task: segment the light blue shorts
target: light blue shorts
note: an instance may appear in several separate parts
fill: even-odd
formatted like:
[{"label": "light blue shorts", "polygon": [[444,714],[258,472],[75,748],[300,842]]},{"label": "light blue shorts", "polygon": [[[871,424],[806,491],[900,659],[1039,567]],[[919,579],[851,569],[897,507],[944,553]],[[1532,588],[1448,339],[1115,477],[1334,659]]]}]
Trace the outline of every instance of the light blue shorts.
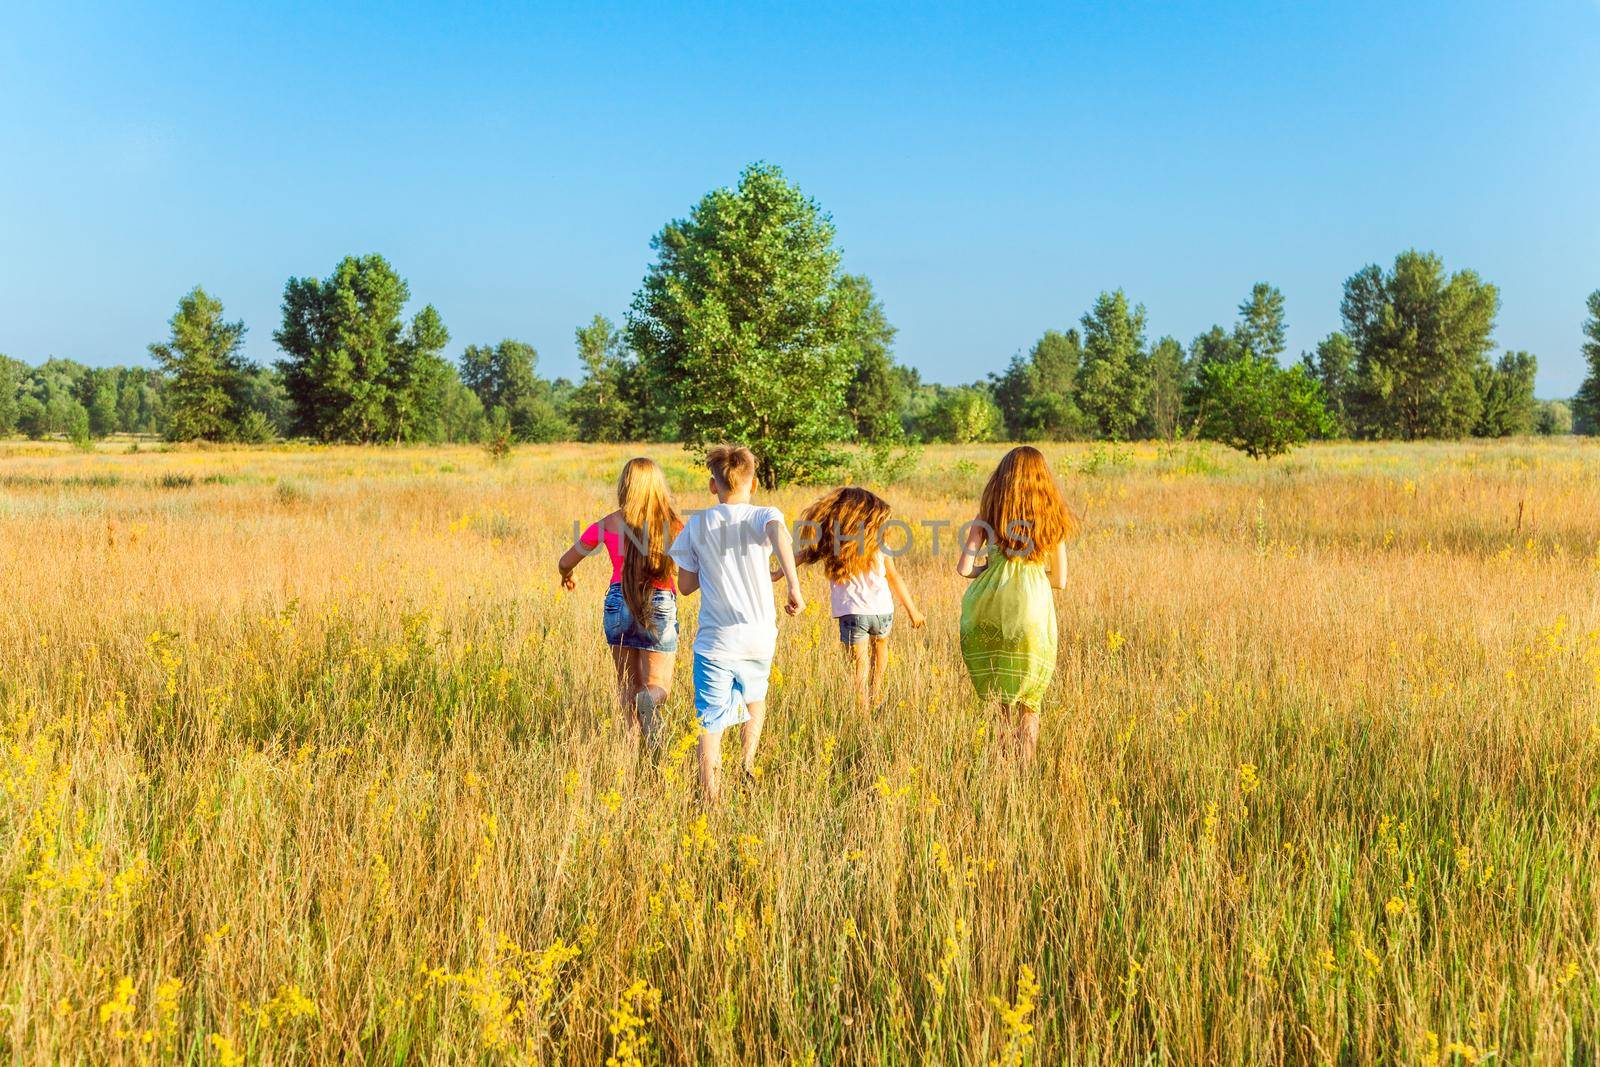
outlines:
[{"label": "light blue shorts", "polygon": [[697,721],[707,733],[717,733],[729,727],[748,721],[747,703],[765,701],[772,659],[747,659],[715,662],[696,652],[693,658],[692,680]]}]

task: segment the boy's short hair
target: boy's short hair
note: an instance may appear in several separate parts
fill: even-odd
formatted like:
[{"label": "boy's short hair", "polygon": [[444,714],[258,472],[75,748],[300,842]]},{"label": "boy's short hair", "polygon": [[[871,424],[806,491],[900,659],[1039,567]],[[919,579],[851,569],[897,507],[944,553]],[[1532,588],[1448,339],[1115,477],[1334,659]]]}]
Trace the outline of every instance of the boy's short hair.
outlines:
[{"label": "boy's short hair", "polygon": [[706,463],[712,475],[722,485],[730,490],[739,488],[753,482],[757,465],[755,456],[749,448],[739,445],[720,444],[709,448],[706,454]]}]

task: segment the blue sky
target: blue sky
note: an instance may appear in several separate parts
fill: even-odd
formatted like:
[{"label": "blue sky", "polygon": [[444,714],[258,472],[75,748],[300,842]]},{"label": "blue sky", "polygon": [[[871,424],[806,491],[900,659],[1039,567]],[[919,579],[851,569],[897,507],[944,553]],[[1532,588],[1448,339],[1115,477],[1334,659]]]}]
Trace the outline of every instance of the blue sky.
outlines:
[{"label": "blue sky", "polygon": [[271,361],[283,282],[291,275],[326,275],[344,253],[382,251],[447,322],[455,355],[464,344],[516,337],[537,345],[544,374],[576,373],[571,331],[598,311],[620,319],[649,261],[649,237],[753,159],[775,162],[835,216],[846,269],[870,275],[900,331],[896,355],[935,381],[978,379],[1048,328],[1073,325],[1100,290],[1120,286],[1149,309],[1150,334],[1188,337],[1226,320],[1255,280],[1275,282],[1287,295],[1291,354],[1336,328],[1342,279],[1413,245],[1478,271],[1502,289],[1498,343],[1538,354],[1540,395],[1568,395],[1577,387],[1584,295],[1600,286],[1600,0],[1501,3],[868,5],[304,5],[24,3],[0,16],[0,351],[32,362],[52,354],[97,363],[141,361],[184,291],[201,282],[249,325],[249,355]]}]

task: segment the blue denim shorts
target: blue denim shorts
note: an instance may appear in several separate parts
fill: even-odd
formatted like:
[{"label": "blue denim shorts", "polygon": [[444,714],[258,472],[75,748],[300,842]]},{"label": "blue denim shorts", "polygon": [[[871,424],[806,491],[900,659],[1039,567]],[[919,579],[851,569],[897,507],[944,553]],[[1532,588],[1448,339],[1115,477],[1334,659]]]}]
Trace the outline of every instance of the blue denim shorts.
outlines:
[{"label": "blue denim shorts", "polygon": [[650,595],[651,617],[648,623],[643,625],[632,615],[623,596],[620,584],[612,584],[606,596],[603,611],[603,624],[606,640],[609,645],[663,653],[676,652],[678,645],[677,601],[675,593],[670,590],[654,589]]},{"label": "blue denim shorts", "polygon": [[872,638],[886,638],[891,630],[894,617],[893,612],[884,614],[849,614],[837,617],[840,641],[850,646]]},{"label": "blue denim shorts", "polygon": [[730,726],[746,722],[749,718],[747,704],[766,700],[771,668],[771,658],[716,661],[696,653],[693,659],[694,704],[698,723],[709,733],[716,733]]}]

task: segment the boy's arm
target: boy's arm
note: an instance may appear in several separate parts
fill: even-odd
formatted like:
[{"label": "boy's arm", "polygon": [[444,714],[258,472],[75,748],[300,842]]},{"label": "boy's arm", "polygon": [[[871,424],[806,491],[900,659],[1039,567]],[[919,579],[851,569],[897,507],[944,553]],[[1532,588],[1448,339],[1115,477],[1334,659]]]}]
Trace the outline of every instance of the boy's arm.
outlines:
[{"label": "boy's arm", "polygon": [[893,558],[885,554],[884,559],[886,578],[893,594],[905,608],[913,628],[922,628],[927,620],[917,607],[906,584],[897,569]]},{"label": "boy's arm", "polygon": [[765,532],[769,544],[778,558],[781,570],[787,584],[787,601],[785,609],[790,616],[796,615],[805,608],[805,599],[801,590],[792,545],[792,537],[784,522],[779,518],[773,518],[766,523]]},{"label": "boy's arm", "polygon": [[690,595],[698,591],[700,585],[697,571],[690,571],[680,565],[677,570],[677,582],[678,592],[682,595]]}]

